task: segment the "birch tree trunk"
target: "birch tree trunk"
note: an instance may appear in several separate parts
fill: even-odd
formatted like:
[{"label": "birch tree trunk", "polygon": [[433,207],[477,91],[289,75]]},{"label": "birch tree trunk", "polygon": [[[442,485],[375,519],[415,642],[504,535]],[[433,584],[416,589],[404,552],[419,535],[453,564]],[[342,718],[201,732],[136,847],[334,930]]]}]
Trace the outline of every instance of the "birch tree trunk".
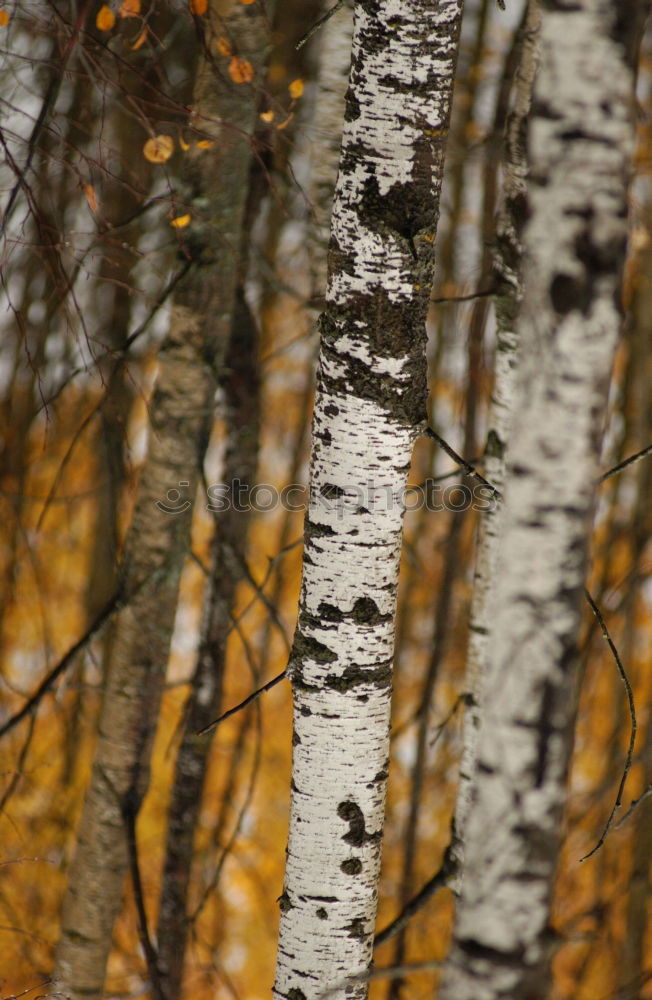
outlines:
[{"label": "birch tree trunk", "polygon": [[[210,578],[208,582],[197,663],[184,713],[183,734],[178,751],[168,813],[168,826],[157,935],[160,972],[166,1000],[177,1000],[181,994],[186,942],[189,931],[188,900],[195,834],[200,813],[212,737],[196,735],[218,715],[221,702],[228,636],[232,626],[233,605],[238,586],[245,577],[244,571],[250,511],[231,504],[215,516],[216,532],[212,545]],[[222,481],[228,485],[237,480],[250,488],[255,480],[259,439],[259,380],[256,324],[240,291],[234,318],[234,329],[226,359],[228,375],[224,380],[225,414],[228,438]]]},{"label": "birch tree trunk", "polygon": [[618,297],[626,241],[627,185],[633,153],[633,72],[625,51],[630,26],[608,0],[547,0],[542,5],[540,70],[535,84],[530,136],[530,221],[525,232],[526,264],[523,305],[518,327],[522,346],[515,413],[519,414],[509,449],[502,558],[493,617],[494,626],[479,748],[476,798],[468,822],[465,875],[450,958],[439,997],[443,1000],[537,999],[547,995],[552,936],[548,928],[549,902],[557,858],[574,719],[578,627],[606,391],[620,319]]},{"label": "birch tree trunk", "polygon": [[[311,292],[313,298],[323,296],[326,288],[327,261],[333,194],[337,174],[341,142],[344,102],[350,68],[353,24],[353,0],[346,0],[342,8],[323,25],[316,38],[319,49],[312,120],[308,126],[310,133],[309,160],[310,164],[309,193],[311,216],[307,234],[311,260]],[[322,16],[327,13],[332,4],[327,0],[323,5]]]},{"label": "birch tree trunk", "polygon": [[298,1000],[327,995],[334,998],[366,996],[366,982],[346,980],[367,973],[372,953],[389,748],[388,740],[395,609],[402,527],[404,489],[414,440],[423,428],[426,396],[425,319],[432,284],[433,250],[461,13],[461,0],[360,0],[355,6],[352,62],[339,173],[333,211],[326,310],[321,318],[321,340],[313,430],[310,507],[306,518],[303,579],[298,622],[289,665],[294,697],[293,775],[289,841],[281,920],[275,996]]},{"label": "birch tree trunk", "polygon": [[[120,906],[127,861],[126,825],[135,822],[148,782],[148,764],[175,616],[181,570],[188,551],[192,506],[213,413],[213,399],[232,325],[241,234],[246,198],[259,83],[235,83],[213,57],[199,61],[194,97],[195,124],[205,138],[215,143],[215,153],[191,146],[185,179],[192,220],[183,237],[182,256],[190,261],[187,273],[177,286],[169,333],[160,351],[158,380],[151,404],[148,451],[121,574],[125,605],[116,622],[98,728],[98,741],[63,908],[61,934],[53,977],[59,992],[69,1000],[92,1000],[101,996],[114,923]],[[245,7],[236,0],[213,0],[203,20],[207,52],[226,27],[257,74],[261,68],[268,43],[268,20],[259,5]]]},{"label": "birch tree trunk", "polygon": [[[522,295],[522,232],[528,168],[525,141],[536,64],[539,21],[539,0],[529,0],[523,31],[521,54],[514,87],[514,103],[505,125],[505,158],[503,195],[496,228],[497,247],[494,268],[498,289],[495,301],[496,319],[496,337],[495,372],[484,461],[484,475],[501,494],[504,486],[506,454],[513,415],[518,341],[516,326]],[[503,516],[503,505],[499,502],[482,514],[479,525],[470,628],[466,688],[472,697],[465,712],[463,746],[454,823],[453,858],[459,887],[464,871],[464,833],[472,800],[491,625],[490,602],[497,580],[499,545]]]}]

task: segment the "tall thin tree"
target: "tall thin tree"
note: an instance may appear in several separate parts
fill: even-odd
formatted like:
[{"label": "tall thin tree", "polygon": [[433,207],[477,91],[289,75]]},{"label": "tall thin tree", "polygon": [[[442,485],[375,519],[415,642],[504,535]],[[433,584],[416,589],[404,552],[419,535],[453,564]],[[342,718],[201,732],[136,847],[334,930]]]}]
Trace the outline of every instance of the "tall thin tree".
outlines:
[{"label": "tall thin tree", "polygon": [[[234,0],[212,0],[205,18],[199,21],[203,56],[198,62],[192,120],[202,139],[188,151],[185,204],[191,218],[189,230],[181,230],[180,253],[187,264],[186,275],[177,285],[168,334],[160,352],[157,384],[149,410],[150,428],[148,449],[122,571],[123,608],[116,622],[98,727],[98,741],[63,908],[62,927],[53,979],[66,997],[89,1000],[101,996],[113,925],[118,914],[128,859],[128,835],[133,842],[136,820],[148,782],[149,758],[176,611],[181,570],[188,551],[192,506],[213,414],[213,400],[233,321],[239,272],[239,256],[262,66],[268,49],[269,21],[261,6],[245,6]],[[238,46],[239,56],[214,55],[217,39],[226,35]],[[231,73],[229,58],[238,60]],[[156,979],[155,961],[149,975]]]},{"label": "tall thin tree", "polygon": [[461,0],[404,0],[361,0],[355,4],[352,61],[339,173],[332,217],[327,303],[320,321],[321,335],[310,480],[311,500],[306,520],[303,579],[298,622],[289,664],[294,700],[292,806],[274,995],[295,1000],[320,996],[326,989],[332,997],[365,996],[367,983],[347,979],[367,972],[372,953],[388,760],[389,717],[396,595],[402,531],[404,489],[414,441],[424,428],[426,387],[425,320],[431,289],[440,189],[461,16]]},{"label": "tall thin tree", "polygon": [[529,223],[525,231],[526,270],[519,330],[522,346],[516,401],[516,421],[508,459],[505,521],[478,760],[478,781],[466,832],[465,873],[452,950],[440,994],[441,1000],[493,1000],[520,997],[536,1000],[548,994],[552,936],[549,927],[549,902],[557,858],[574,719],[578,630],[606,392],[620,320],[618,298],[627,231],[627,180],[633,164],[633,68],[632,23],[643,5],[629,2],[627,14],[606,0],[545,1],[542,5],[540,66],[534,89],[530,135]]}]

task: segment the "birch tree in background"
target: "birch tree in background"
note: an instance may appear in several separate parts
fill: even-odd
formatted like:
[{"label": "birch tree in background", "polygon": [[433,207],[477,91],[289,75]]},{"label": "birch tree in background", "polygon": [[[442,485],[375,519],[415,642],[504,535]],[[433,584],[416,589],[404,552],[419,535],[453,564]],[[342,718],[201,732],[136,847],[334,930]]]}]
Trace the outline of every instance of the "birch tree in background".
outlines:
[{"label": "birch tree in background", "polygon": [[[148,449],[122,571],[123,608],[116,621],[98,729],[98,742],[63,908],[62,929],[53,977],[60,993],[71,1000],[90,1000],[101,996],[114,923],[120,906],[128,859],[128,835],[134,839],[136,818],[148,784],[148,764],[177,605],[180,574],[189,545],[192,504],[213,414],[213,397],[232,326],[239,269],[238,256],[248,185],[251,145],[258,103],[259,75],[267,51],[269,32],[267,15],[259,5],[245,6],[234,0],[213,0],[204,19],[206,52],[225,30],[251,68],[253,83],[235,82],[212,55],[199,61],[194,96],[194,122],[203,139],[216,145],[213,154],[194,146],[188,153],[187,194],[192,221],[182,240],[182,256],[187,262],[187,274],[177,285],[168,334],[159,354],[159,376],[149,412],[150,426]],[[157,980],[156,962],[149,955],[150,977]]]},{"label": "birch tree in background", "polygon": [[541,998],[548,994],[552,935],[548,927],[550,895],[557,859],[574,720],[578,628],[606,392],[620,320],[618,301],[626,238],[627,184],[633,154],[633,25],[644,4],[616,6],[605,0],[578,0],[568,4],[547,0],[542,5],[540,66],[535,86],[530,132],[530,221],[525,232],[526,266],[522,309],[518,327],[522,348],[515,411],[518,415],[508,461],[505,520],[486,693],[479,744],[477,794],[468,820],[463,889],[456,920],[453,946],[440,993],[441,1000],[493,1000],[497,998]]},{"label": "birch tree in background", "polygon": [[[518,312],[522,296],[522,233],[528,169],[525,142],[537,56],[539,21],[539,0],[529,0],[523,29],[521,54],[514,87],[514,102],[505,127],[505,156],[503,196],[496,227],[495,275],[499,288],[495,299],[496,335],[495,371],[484,463],[484,475],[500,493],[503,489],[507,448],[513,414],[518,342],[516,331]],[[452,856],[458,880],[463,877],[464,833],[472,800],[483,695],[491,627],[490,602],[497,580],[500,535],[503,517],[503,504],[497,503],[484,512],[479,523],[467,666],[466,689],[472,696],[465,713],[463,749],[456,804]]]},{"label": "birch tree in background", "polygon": [[[308,229],[308,244],[310,249],[312,288],[313,297],[323,296],[326,285],[327,250],[329,242],[331,213],[341,142],[344,99],[350,69],[353,23],[352,0],[348,0],[337,14],[329,18],[318,33],[316,40],[319,44],[318,63],[312,119],[308,127],[310,136],[309,159],[309,192],[311,215],[311,224]],[[329,0],[323,6],[323,16],[327,14],[331,5]]]},{"label": "birch tree in background", "polygon": [[304,568],[298,622],[289,664],[294,700],[292,801],[285,883],[283,894],[275,996],[298,1000],[320,996],[366,996],[366,983],[348,978],[366,974],[372,953],[388,760],[394,621],[402,529],[404,489],[414,441],[424,426],[426,389],[425,320],[432,285],[433,251],[461,15],[461,0],[366,1],[355,3],[352,61],[339,173],[333,210],[326,310],[322,316],[310,479],[311,497],[305,528]]}]

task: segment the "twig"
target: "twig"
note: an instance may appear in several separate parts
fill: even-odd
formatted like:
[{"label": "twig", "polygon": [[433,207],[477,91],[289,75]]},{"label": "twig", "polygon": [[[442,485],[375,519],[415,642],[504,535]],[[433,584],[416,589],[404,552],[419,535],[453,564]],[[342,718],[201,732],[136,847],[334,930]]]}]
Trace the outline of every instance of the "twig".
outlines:
[{"label": "twig", "polygon": [[90,0],[86,0],[78,14],[70,35],[64,48],[59,66],[55,68],[48,86],[30,136],[27,141],[27,156],[9,196],[2,221],[0,223],[0,236],[5,234],[19,191],[26,184],[25,179],[37,149],[39,137],[49,113],[54,106],[64,80],[68,64],[80,37],[83,32],[88,12],[91,5]]},{"label": "twig", "polygon": [[301,38],[295,47],[297,51],[302,48],[311,37],[343,6],[344,0],[337,0],[336,4],[317,20],[313,25]]},{"label": "twig", "polygon": [[458,296],[430,298],[430,302],[434,304],[444,304],[471,301],[481,298],[489,297],[495,294],[497,290],[496,286],[493,286],[485,290],[482,290],[464,295]]},{"label": "twig", "polygon": [[29,723],[27,735],[21,748],[16,766],[10,781],[0,800],[0,814],[4,813],[6,808],[7,803],[15,791],[18,784],[23,774],[23,770],[26,758],[30,748],[35,726],[35,717],[33,714]]},{"label": "twig", "polygon": [[379,946],[403,930],[411,919],[426,903],[438,889],[447,885],[454,874],[456,867],[453,860],[450,844],[446,851],[440,868],[413,898],[408,902],[399,915],[384,928],[375,935],[374,942],[374,948]]},{"label": "twig", "polygon": [[42,989],[52,984],[52,980],[48,979],[32,987],[29,987],[17,994],[13,994],[2,997],[2,1000],[17,1000],[38,989]]},{"label": "twig", "polygon": [[284,670],[248,696],[238,704],[228,710],[215,720],[205,727],[197,732],[197,736],[204,734],[233,715],[242,710],[264,693],[270,690],[288,676],[287,669]]},{"label": "twig", "polygon": [[620,829],[635,810],[635,809],[652,795],[652,783],[650,783],[639,797],[631,802],[625,814],[623,815],[613,829]]},{"label": "twig", "polygon": [[64,672],[77,655],[91,640],[123,602],[122,592],[118,589],[96,617],[82,637],[75,643],[55,666],[47,674],[34,693],[28,699],[24,706],[4,723],[0,728],[0,739],[4,736],[23,720],[27,715],[37,707],[43,697],[57,680]]},{"label": "twig", "polygon": [[[430,744],[433,748],[441,736],[445,728],[454,716],[461,705],[472,705],[474,700],[473,695],[469,692],[460,692],[451,708],[442,721],[435,726],[435,735]],[[416,710],[404,721],[392,731],[390,739],[393,741],[398,738],[424,714],[425,706],[423,701]]]},{"label": "twig", "polygon": [[599,840],[590,852],[580,859],[582,863],[598,851],[604,843],[611,827],[615,813],[620,808],[625,784],[632,765],[637,726],[633,691],[614,643],[610,635],[602,615],[589,592],[585,589],[585,596],[598,622],[604,638],[608,644],[613,656],[627,694],[631,724],[631,734],[626,759],[615,802]]},{"label": "twig", "polygon": [[639,461],[643,458],[652,453],[652,444],[630,456],[603,474],[598,478],[597,483],[600,484],[630,465]]},{"label": "twig", "polygon": [[153,993],[155,1000],[166,1000],[165,993],[162,986],[158,964],[158,956],[149,934],[138,855],[136,832],[136,819],[138,810],[133,801],[133,794],[128,792],[122,804],[122,812],[125,825],[130,871],[138,919],[138,928],[141,945],[144,953]]},{"label": "twig", "polygon": [[495,498],[498,500],[502,499],[502,495],[499,490],[495,487],[477,471],[477,469],[463,458],[435,431],[431,427],[427,426],[424,431],[425,436],[429,437],[437,443],[470,477],[474,479],[482,485],[491,490]]}]

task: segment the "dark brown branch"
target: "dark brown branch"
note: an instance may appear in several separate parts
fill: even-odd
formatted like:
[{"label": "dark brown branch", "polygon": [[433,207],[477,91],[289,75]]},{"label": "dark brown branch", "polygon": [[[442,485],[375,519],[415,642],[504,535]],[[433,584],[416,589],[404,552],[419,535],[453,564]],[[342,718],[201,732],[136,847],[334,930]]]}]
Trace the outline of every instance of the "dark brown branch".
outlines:
[{"label": "dark brown branch", "polygon": [[263,694],[270,690],[288,676],[287,668],[259,688],[238,704],[227,711],[207,726],[198,731],[197,735],[202,735],[223,722],[228,718],[245,708]]},{"label": "dark brown branch", "polygon": [[375,935],[374,942],[374,947],[379,946],[403,930],[415,914],[420,911],[438,889],[448,885],[451,878],[455,873],[455,866],[452,859],[452,854],[449,846],[446,851],[441,867],[410,901],[406,905],[398,916]]},{"label": "dark brown branch", "polygon": [[602,833],[597,843],[590,852],[579,860],[583,862],[588,859],[602,847],[611,828],[614,816],[621,805],[624,787],[632,765],[637,726],[633,691],[630,683],[615,645],[612,640],[602,615],[589,592],[585,589],[585,596],[598,622],[605,640],[608,644],[614,658],[617,668],[626,690],[628,700],[631,725],[630,739],[626,759],[615,802]]},{"label": "dark brown branch", "polygon": [[429,437],[437,443],[470,477],[474,479],[480,484],[492,491],[494,497],[498,500],[502,499],[502,494],[486,479],[478,472],[476,468],[459,455],[438,433],[428,426],[424,431],[425,436]]},{"label": "dark brown branch", "polygon": [[639,461],[643,458],[652,453],[652,444],[647,446],[647,447],[625,459],[599,477],[597,481],[600,484],[624,469],[629,466]]},{"label": "dark brown branch", "polygon": [[4,723],[0,728],[0,738],[7,734],[28,715],[35,710],[44,696],[73,661],[76,656],[93,638],[123,602],[122,592],[118,589],[98,614],[82,637],[74,644],[62,658],[46,675],[34,693],[28,699],[24,706]]},{"label": "dark brown branch", "polygon": [[297,51],[302,48],[311,37],[335,14],[340,10],[345,0],[338,0],[332,8],[331,8],[315,22],[309,30],[300,38],[295,47]]},{"label": "dark brown branch", "polygon": [[141,945],[145,957],[154,1000],[166,1000],[158,966],[158,956],[149,934],[138,855],[136,832],[136,820],[138,812],[137,806],[133,800],[132,794],[128,793],[122,805],[122,811],[125,827],[130,870],[138,921],[138,931]]},{"label": "dark brown branch", "polygon": [[482,298],[491,297],[497,292],[495,285],[485,290],[482,290],[464,295],[459,296],[439,297],[434,297],[430,299],[430,302],[436,304],[444,304],[471,301]]}]

